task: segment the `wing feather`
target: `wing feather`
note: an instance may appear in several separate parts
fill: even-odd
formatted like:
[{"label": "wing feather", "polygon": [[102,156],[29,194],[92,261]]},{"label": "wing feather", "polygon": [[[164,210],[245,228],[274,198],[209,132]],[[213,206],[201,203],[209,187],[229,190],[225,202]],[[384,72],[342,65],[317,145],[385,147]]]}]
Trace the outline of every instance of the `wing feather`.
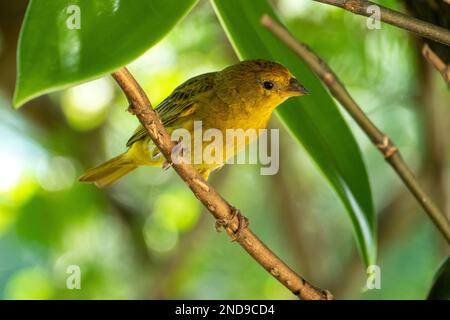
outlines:
[{"label": "wing feather", "polygon": [[[188,80],[179,86],[165,99],[158,105],[155,109],[160,117],[164,126],[168,126],[178,119],[190,115],[195,112],[198,99],[198,96],[213,89],[214,83],[214,79],[216,72],[208,73],[197,76]],[[131,138],[127,142],[126,146],[129,147],[135,142],[144,138],[148,135],[146,130],[141,124],[136,130]]]}]

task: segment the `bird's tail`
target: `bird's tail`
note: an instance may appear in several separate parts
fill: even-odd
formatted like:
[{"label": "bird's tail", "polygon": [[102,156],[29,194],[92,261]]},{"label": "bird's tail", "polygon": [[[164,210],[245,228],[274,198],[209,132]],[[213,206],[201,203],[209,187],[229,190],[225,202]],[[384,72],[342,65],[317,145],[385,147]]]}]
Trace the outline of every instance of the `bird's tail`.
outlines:
[{"label": "bird's tail", "polygon": [[125,175],[137,168],[137,166],[128,160],[125,153],[124,153],[102,164],[85,172],[79,179],[79,181],[90,183],[94,183],[97,187],[104,187],[109,185],[113,183]]}]

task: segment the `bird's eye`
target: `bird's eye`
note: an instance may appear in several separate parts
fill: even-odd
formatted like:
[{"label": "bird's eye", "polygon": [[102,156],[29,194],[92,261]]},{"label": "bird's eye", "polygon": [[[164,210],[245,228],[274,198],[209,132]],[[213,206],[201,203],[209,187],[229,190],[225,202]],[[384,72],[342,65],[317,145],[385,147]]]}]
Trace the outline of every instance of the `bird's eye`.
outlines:
[{"label": "bird's eye", "polygon": [[263,83],[263,87],[268,90],[269,90],[273,89],[274,85],[275,84],[271,81],[264,81]]}]

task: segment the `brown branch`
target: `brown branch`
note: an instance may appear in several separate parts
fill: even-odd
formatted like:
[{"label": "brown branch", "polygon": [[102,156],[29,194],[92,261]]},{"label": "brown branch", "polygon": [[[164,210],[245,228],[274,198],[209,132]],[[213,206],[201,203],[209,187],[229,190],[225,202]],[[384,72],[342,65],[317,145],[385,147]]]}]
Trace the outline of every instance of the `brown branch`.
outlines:
[{"label": "brown branch", "polygon": [[407,15],[382,6],[373,2],[364,0],[314,0],[314,1],[338,7],[355,14],[370,17],[373,13],[368,8],[372,6],[377,6],[380,10],[380,19],[384,22],[393,25],[434,41],[450,46],[450,31],[446,29],[424,21]]},{"label": "brown branch", "polygon": [[424,44],[423,46],[422,53],[426,60],[430,62],[433,66],[434,68],[440,72],[446,83],[450,84],[450,65],[445,64],[443,60],[427,45],[429,44]]},{"label": "brown branch", "polygon": [[450,244],[450,224],[447,218],[428,196],[400,155],[397,148],[386,135],[377,128],[364,113],[359,106],[350,95],[340,80],[327,64],[305,44],[299,42],[283,27],[267,15],[264,15],[261,20],[262,24],[296,53],[323,82],[328,88],[331,94],[336,98],[352,117],[384,156],[386,160],[393,168],[446,239]]},{"label": "brown branch", "polygon": [[[235,214],[236,210],[227,203],[201,176],[191,164],[173,163],[173,168],[218,222],[225,222],[224,227],[229,235],[234,239],[263,267],[275,278],[301,299],[332,299],[332,295],[327,291],[317,289],[293,271],[264,244],[260,241],[252,231],[246,227],[240,229],[240,217]],[[171,153],[174,143],[162,124],[157,114],[153,109],[144,91],[125,67],[111,74],[126,95],[130,105],[129,111],[136,116],[147,131],[150,137],[170,164],[171,162]],[[239,229],[239,237],[235,235]]]}]

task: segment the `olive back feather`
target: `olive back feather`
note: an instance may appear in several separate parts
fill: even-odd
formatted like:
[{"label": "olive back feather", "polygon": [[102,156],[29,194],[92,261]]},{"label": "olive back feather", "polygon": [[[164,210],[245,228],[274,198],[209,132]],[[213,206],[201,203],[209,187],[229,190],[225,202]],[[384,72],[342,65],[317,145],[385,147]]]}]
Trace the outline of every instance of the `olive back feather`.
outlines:
[{"label": "olive back feather", "polygon": [[[164,126],[169,125],[179,118],[192,114],[195,110],[196,96],[200,95],[213,89],[216,72],[211,72],[194,77],[188,80],[179,86],[165,99],[155,108]],[[135,142],[149,136],[146,130],[141,124],[132,136],[127,142],[126,146],[129,147]]]}]

